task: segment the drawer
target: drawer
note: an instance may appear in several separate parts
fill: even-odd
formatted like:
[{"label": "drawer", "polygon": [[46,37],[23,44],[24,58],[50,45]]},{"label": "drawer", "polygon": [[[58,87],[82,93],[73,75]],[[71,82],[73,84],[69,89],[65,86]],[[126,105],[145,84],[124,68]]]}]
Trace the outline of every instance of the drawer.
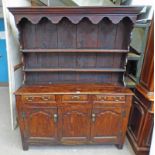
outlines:
[{"label": "drawer", "polygon": [[63,95],[62,97],[62,101],[88,101],[88,96],[86,95],[79,95],[73,94],[75,95]]},{"label": "drawer", "polygon": [[96,95],[95,100],[98,101],[103,101],[101,102],[108,101],[112,101],[116,102],[125,101],[125,96],[120,96],[106,95]]},{"label": "drawer", "polygon": [[55,101],[55,95],[47,95],[33,96],[28,95],[26,96],[22,96],[22,100],[25,102],[44,102]]}]

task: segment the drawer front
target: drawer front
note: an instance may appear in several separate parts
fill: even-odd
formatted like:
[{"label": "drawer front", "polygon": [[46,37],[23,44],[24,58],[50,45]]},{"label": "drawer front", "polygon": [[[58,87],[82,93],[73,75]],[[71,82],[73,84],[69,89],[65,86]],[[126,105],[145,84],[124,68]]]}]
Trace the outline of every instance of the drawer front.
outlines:
[{"label": "drawer front", "polygon": [[68,101],[88,101],[88,96],[86,95],[79,95],[73,94],[75,95],[62,95],[62,100],[63,102]]},{"label": "drawer front", "polygon": [[108,102],[109,101],[116,102],[125,101],[125,96],[120,96],[106,95],[96,95],[95,97],[95,101]]},{"label": "drawer front", "polygon": [[25,102],[31,103],[34,102],[48,102],[55,101],[55,95],[47,95],[33,96],[28,95],[26,96],[22,96],[22,100]]}]

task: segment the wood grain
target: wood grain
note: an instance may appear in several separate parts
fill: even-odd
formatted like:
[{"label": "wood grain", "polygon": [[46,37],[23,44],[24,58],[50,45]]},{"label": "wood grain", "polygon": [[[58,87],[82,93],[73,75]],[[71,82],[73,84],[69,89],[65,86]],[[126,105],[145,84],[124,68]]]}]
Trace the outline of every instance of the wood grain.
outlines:
[{"label": "wood grain", "polygon": [[19,8],[8,8],[13,13],[18,28],[21,47],[21,51],[23,55],[23,70],[25,77],[25,84],[15,92],[19,126],[21,133],[23,150],[28,150],[29,146],[34,145],[42,145],[63,144],[67,145],[88,144],[116,144],[119,149],[123,147],[128,120],[132,97],[133,93],[128,89],[123,86],[123,77],[125,70],[125,64],[130,42],[130,34],[138,14],[143,7],[54,7],[27,7]]}]

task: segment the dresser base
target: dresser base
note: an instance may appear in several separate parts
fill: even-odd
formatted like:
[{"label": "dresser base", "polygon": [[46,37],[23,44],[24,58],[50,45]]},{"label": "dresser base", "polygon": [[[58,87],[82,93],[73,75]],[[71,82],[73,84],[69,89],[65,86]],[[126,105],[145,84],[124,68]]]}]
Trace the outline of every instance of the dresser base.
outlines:
[{"label": "dresser base", "polygon": [[125,139],[126,131],[131,104],[132,96],[132,92],[128,89],[124,87],[114,85],[98,84],[59,84],[55,85],[33,86],[25,86],[19,89],[16,93],[16,99],[18,116],[18,120],[21,133],[22,141],[24,150],[28,150],[29,145],[71,145],[94,144],[115,144],[118,149],[122,149]]}]

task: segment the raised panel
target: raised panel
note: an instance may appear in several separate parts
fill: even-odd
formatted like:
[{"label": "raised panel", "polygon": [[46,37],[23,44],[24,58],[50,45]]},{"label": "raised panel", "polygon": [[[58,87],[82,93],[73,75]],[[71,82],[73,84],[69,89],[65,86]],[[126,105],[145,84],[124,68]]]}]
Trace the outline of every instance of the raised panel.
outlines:
[{"label": "raised panel", "polygon": [[144,120],[145,116],[145,112],[142,106],[141,105],[139,100],[135,97],[134,96],[133,103],[131,110],[129,122],[129,129],[133,136],[136,141],[138,142],[138,141],[140,137],[139,138],[142,128],[142,127]]},{"label": "raised panel", "polygon": [[147,113],[145,117],[145,122],[143,128],[143,133],[140,135],[143,135],[143,139],[141,136],[142,140],[142,144],[141,145],[145,147],[150,147],[151,145],[152,136],[154,124],[154,117],[153,113]]},{"label": "raised panel", "polygon": [[61,111],[62,124],[61,125],[62,129],[61,142],[64,143],[68,143],[72,144],[72,142],[79,143],[83,143],[88,142],[90,134],[90,114],[91,110],[90,106],[82,106],[76,105],[78,106],[73,106],[67,107],[67,106],[62,108]]},{"label": "raised panel", "polygon": [[92,112],[91,132],[91,138],[93,142],[102,143],[106,142],[107,143],[116,143],[118,142],[119,134],[122,130],[122,117],[121,108],[111,108],[95,107]]},{"label": "raised panel", "polygon": [[37,139],[45,139],[43,140],[49,139],[53,141],[56,141],[57,135],[57,122],[55,122],[54,117],[55,114],[57,114],[57,109],[55,108],[46,109],[42,108],[43,109],[33,108],[27,108],[26,111],[26,115],[24,119],[25,123],[25,128],[27,135],[28,139],[32,139],[30,140]]}]

